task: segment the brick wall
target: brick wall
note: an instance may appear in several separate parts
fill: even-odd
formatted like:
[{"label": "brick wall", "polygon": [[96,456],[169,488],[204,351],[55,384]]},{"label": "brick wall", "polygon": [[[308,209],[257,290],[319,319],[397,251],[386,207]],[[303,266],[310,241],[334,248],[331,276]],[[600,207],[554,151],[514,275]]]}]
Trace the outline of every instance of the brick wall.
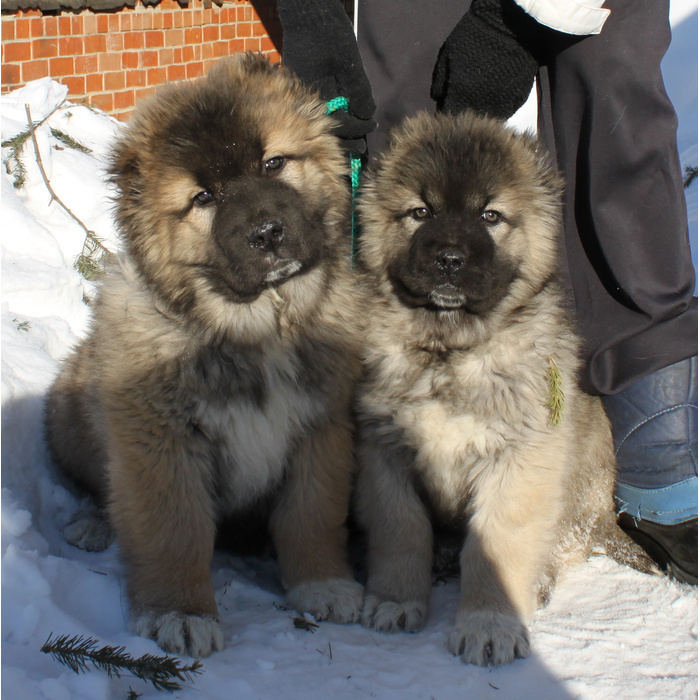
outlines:
[{"label": "brick wall", "polygon": [[211,4],[211,0],[190,0],[186,5],[173,0],[161,0],[155,5],[145,5],[138,0],[133,7],[122,7],[113,11],[19,9],[2,14],[2,92],[12,90],[32,80],[48,76],[68,86],[70,100],[76,102],[84,100],[119,118],[127,117],[136,100],[151,92],[162,82],[197,77],[206,73],[210,63],[220,57],[247,50],[265,53],[272,61],[280,61],[281,40],[275,0],[224,0],[220,6]]}]

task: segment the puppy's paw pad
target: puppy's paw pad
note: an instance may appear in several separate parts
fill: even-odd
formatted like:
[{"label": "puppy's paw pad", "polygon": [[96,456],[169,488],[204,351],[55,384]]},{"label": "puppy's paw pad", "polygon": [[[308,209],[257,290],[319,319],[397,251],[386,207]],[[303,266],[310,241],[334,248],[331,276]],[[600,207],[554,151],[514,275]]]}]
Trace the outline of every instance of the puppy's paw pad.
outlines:
[{"label": "puppy's paw pad", "polygon": [[463,662],[482,666],[491,665],[496,666],[510,663],[516,658],[528,657],[530,651],[528,630],[517,617],[512,614],[494,611],[482,610],[484,611],[467,611],[458,613],[457,622],[449,637],[448,646],[451,653],[462,658]]},{"label": "puppy's paw pad", "polygon": [[81,511],[75,515],[63,529],[63,534],[67,542],[74,546],[87,551],[102,551],[108,548],[114,540],[114,533],[108,520],[103,515],[96,511]]},{"label": "puppy's paw pad", "polygon": [[427,617],[427,604],[417,600],[402,602],[398,602],[382,600],[376,595],[367,595],[362,612],[361,622],[363,626],[375,629],[380,632],[387,633],[394,633],[399,631],[416,632],[422,629],[425,625]]},{"label": "puppy's paw pad", "polygon": [[288,591],[287,596],[287,602],[301,613],[307,612],[311,614],[318,620],[327,620],[339,623],[351,623],[359,621],[362,604],[364,590],[362,585],[351,579],[330,579],[323,581],[313,581],[301,583]]},{"label": "puppy's paw pad", "polygon": [[132,627],[134,632],[141,636],[154,639],[164,651],[182,656],[190,656],[194,658],[201,658],[209,656],[214,651],[221,651],[224,647],[224,636],[219,622],[211,616],[203,616],[191,615],[173,611],[163,614],[159,614],[151,612],[140,615],[133,620]]}]

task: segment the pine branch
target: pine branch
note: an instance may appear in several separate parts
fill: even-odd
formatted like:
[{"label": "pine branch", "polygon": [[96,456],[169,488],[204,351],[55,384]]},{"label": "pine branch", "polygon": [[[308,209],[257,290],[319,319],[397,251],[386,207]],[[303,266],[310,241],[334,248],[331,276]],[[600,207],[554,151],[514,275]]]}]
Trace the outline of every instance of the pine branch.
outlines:
[{"label": "pine branch", "polygon": [[64,132],[52,126],[50,129],[52,135],[66,147],[88,154],[92,153],[92,149],[91,149],[73,138]]},{"label": "pine branch", "polygon": [[52,640],[52,633],[40,650],[44,653],[49,654],[57,661],[79,674],[88,671],[91,665],[106,672],[110,676],[120,677],[121,672],[151,683],[158,690],[173,691],[181,689],[181,681],[192,681],[192,676],[201,673],[201,663],[198,659],[188,666],[181,666],[178,659],[168,656],[156,656],[149,654],[136,658],[127,653],[124,646],[117,647],[109,646],[98,648],[98,640],[77,635],[70,637],[64,634]]},{"label": "pine branch", "polygon": [[559,424],[562,418],[564,408],[565,398],[562,375],[552,357],[549,357],[549,367],[547,371],[548,398],[547,405],[550,410],[550,426],[555,427]]},{"label": "pine branch", "polygon": [[43,180],[51,196],[51,202],[56,201],[72,219],[79,224],[86,234],[82,252],[75,261],[74,266],[86,279],[92,279],[98,275],[101,270],[101,263],[103,259],[109,252],[94,232],[88,229],[82,221],[69,209],[55,193],[46,174],[41,157],[33,123],[31,117],[31,112],[29,104],[25,104],[30,134],[34,146],[37,163]]}]

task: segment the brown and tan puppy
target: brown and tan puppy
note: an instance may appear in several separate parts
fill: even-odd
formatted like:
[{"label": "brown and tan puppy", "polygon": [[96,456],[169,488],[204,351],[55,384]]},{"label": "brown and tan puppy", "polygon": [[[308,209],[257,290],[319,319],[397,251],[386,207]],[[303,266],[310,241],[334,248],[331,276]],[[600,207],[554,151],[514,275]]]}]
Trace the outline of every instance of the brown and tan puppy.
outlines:
[{"label": "brown and tan puppy", "polygon": [[289,604],[322,618],[346,623],[359,618],[363,588],[354,581],[346,557],[345,524],[352,474],[351,393],[359,371],[359,317],[349,267],[349,198],[345,163],[323,103],[285,70],[249,55],[217,64],[205,80],[168,86],[139,106],[114,153],[111,170],[117,188],[116,211],[125,250],[107,269],[95,307],[91,332],[66,361],[48,396],[47,427],[51,449],[63,471],[91,491],[108,513],[79,517],[65,529],[71,543],[90,550],[106,547],[114,529],[125,563],[134,630],[171,652],[203,657],[224,645],[209,571],[218,522],[234,514],[268,515]]},{"label": "brown and tan puppy", "polygon": [[461,601],[448,649],[470,664],[503,664],[530,652],[526,622],[565,564],[584,560],[597,545],[616,559],[646,571],[653,567],[648,557],[616,526],[612,497],[615,463],[609,424],[599,399],[583,394],[577,386],[578,342],[556,278],[560,183],[531,137],[512,133],[499,122],[466,114],[456,117],[421,115],[399,128],[361,199],[361,258],[375,296],[368,317],[367,375],[359,396],[360,441],[359,518],[369,534],[369,570],[362,624],[385,632],[418,630],[425,624],[431,587],[433,523],[459,528],[464,538],[460,557]]}]

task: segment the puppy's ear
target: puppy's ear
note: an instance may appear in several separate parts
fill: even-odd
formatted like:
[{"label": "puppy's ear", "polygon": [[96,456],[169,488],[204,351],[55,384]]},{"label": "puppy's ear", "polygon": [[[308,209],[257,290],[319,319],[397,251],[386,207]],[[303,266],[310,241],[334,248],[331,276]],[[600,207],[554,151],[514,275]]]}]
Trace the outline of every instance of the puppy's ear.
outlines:
[{"label": "puppy's ear", "polygon": [[122,195],[128,195],[137,180],[140,180],[140,159],[138,149],[126,138],[118,142],[113,149],[110,164],[109,171],[110,179],[117,187]]}]

